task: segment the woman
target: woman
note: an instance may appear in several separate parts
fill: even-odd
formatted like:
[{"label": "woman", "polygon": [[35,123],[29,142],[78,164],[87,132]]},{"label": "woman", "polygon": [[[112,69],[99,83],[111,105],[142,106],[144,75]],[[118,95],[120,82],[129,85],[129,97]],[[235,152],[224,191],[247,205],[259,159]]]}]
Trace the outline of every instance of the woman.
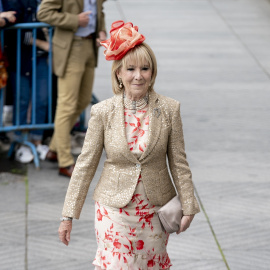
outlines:
[{"label": "woman", "polygon": [[112,23],[112,28],[110,32],[111,39],[100,43],[106,47],[105,54],[107,60],[114,60],[112,67],[112,84],[115,96],[92,107],[91,116],[82,152],[77,161],[68,189],[63,211],[63,218],[59,228],[59,239],[68,246],[72,224],[72,218],[79,218],[82,207],[91,181],[96,170],[104,147],[107,157],[101,177],[95,189],[94,196],[96,210],[95,227],[98,249],[93,263],[97,269],[170,269],[171,263],[166,250],[169,234],[163,231],[156,213],[159,208],[175,196],[176,192],[169,175],[166,160],[168,158],[171,174],[182,203],[184,215],[178,233],[185,231],[189,226],[195,214],[199,212],[199,207],[195,197],[191,177],[191,173],[186,159],[180,114],[180,103],[174,100],[157,94],[153,89],[157,72],[157,66],[154,54],[149,46],[144,43],[144,36],[138,33],[138,28],[129,23],[125,24],[122,20]]}]

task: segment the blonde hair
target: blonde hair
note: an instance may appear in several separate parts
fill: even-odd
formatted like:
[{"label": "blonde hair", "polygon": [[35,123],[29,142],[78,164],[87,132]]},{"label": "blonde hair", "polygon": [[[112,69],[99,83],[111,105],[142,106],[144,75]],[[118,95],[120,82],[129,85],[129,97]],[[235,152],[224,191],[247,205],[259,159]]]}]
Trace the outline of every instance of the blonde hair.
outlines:
[{"label": "blonde hair", "polygon": [[112,89],[115,95],[116,94],[121,93],[124,89],[119,87],[119,81],[117,76],[117,72],[123,67],[125,68],[131,60],[135,60],[136,64],[140,65],[145,63],[145,61],[149,63],[150,68],[152,72],[151,80],[149,88],[149,91],[152,91],[155,81],[157,74],[157,64],[155,55],[150,46],[143,42],[139,45],[136,46],[129,51],[122,59],[118,60],[114,60],[113,64],[112,65],[111,77],[112,81]]}]

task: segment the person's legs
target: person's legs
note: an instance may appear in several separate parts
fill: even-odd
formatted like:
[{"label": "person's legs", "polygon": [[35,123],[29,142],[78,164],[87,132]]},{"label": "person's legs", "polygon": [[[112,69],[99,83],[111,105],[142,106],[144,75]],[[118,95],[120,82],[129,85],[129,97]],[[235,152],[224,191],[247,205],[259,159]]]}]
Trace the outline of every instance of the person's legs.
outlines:
[{"label": "person's legs", "polygon": [[71,50],[70,57],[69,56],[66,72],[64,76],[58,78],[58,96],[56,113],[55,122],[55,128],[54,135],[52,141],[50,145],[50,149],[57,152],[58,157],[59,167],[66,167],[74,164],[74,160],[71,153],[70,136],[70,132],[76,119],[78,116],[77,104],[80,93],[80,88],[83,75],[85,71],[85,67],[87,59],[86,55],[89,53],[84,48],[85,40],[74,40]]},{"label": "person's legs", "polygon": [[92,98],[92,92],[94,80],[95,66],[95,56],[92,43],[94,41],[90,40],[86,40],[88,41],[83,44],[84,46],[84,50],[87,51],[87,60],[84,73],[81,82],[80,88],[77,105],[75,114],[71,121],[71,128],[70,126],[71,130],[76,122],[76,121],[79,116],[83,111],[90,103]]},{"label": "person's legs", "polygon": [[[27,113],[29,105],[30,98],[31,98],[30,78],[31,77],[22,75],[20,79],[21,80],[20,85],[21,86],[19,90],[19,107],[18,111],[19,115],[19,124],[24,126],[27,122]],[[13,124],[16,125],[17,102],[16,101],[17,97],[16,88],[16,73],[11,71],[10,76],[12,77],[11,82],[12,82],[12,86],[14,101]]]},{"label": "person's legs", "polygon": [[[37,124],[44,124],[46,120],[46,116],[48,111],[48,70],[47,57],[41,57],[37,59],[37,70],[36,75],[37,73],[36,82],[36,108],[35,113],[36,117],[35,122]],[[34,142],[36,145],[41,143],[43,132],[43,130],[39,129],[37,130],[33,130],[30,132],[31,136],[31,138]]]},{"label": "person's legs", "polygon": [[[95,69],[91,67],[87,66],[83,76],[81,85],[78,97],[78,100],[75,112],[71,118],[70,123],[70,131],[71,131],[75,124],[79,116],[83,111],[90,103],[92,98],[92,90],[94,79],[94,73]],[[57,152],[56,142],[56,138],[54,133],[50,145],[50,150],[54,152]]]},{"label": "person's legs", "polygon": [[[17,111],[17,109],[16,103],[17,105],[16,98],[17,100],[16,85],[16,72],[10,72],[12,87],[14,100],[13,115],[13,122],[15,126],[16,124],[16,115],[18,112],[19,116],[19,125],[23,125],[27,124],[27,116],[31,94],[31,87],[30,80],[31,82],[30,76],[27,76],[21,75],[20,79],[19,100],[19,106]],[[32,161],[34,157],[29,147],[22,145],[20,147],[16,149],[15,158],[18,161],[22,163],[28,163]],[[21,141],[22,137],[21,131],[15,131],[14,134],[14,139]]]},{"label": "person's legs", "polygon": [[[13,92],[14,101],[13,112],[13,124],[16,125],[16,114],[19,113],[19,122],[18,124],[22,125],[27,124],[27,113],[29,105],[29,103],[31,95],[30,81],[30,77],[22,75],[20,78],[20,86],[21,86],[19,90],[19,108],[17,112],[17,105],[16,98],[17,100],[16,85],[16,72],[11,72],[10,75],[12,79],[11,80]],[[21,135],[21,131],[16,131],[15,134],[15,138],[19,139]]]}]

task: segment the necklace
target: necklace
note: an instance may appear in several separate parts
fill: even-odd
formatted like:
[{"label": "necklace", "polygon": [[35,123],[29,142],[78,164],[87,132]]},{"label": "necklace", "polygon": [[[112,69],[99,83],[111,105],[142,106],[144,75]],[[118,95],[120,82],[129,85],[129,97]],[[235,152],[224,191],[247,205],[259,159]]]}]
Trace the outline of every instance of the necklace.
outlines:
[{"label": "necklace", "polygon": [[136,101],[133,101],[127,98],[124,92],[124,107],[127,109],[132,110],[132,113],[135,114],[136,112],[137,111],[142,109],[146,107],[148,103],[148,99],[149,99],[148,95]]}]

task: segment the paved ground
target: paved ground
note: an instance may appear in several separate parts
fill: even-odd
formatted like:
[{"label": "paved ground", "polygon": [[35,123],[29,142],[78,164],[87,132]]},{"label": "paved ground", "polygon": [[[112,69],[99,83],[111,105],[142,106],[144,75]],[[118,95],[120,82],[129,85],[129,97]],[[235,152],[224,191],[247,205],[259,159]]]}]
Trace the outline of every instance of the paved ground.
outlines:
[{"label": "paved ground", "polygon": [[[270,202],[269,162],[270,158],[269,122],[270,112],[270,2],[265,0],[202,0],[162,1],[123,0],[119,1],[106,1],[105,8],[108,31],[113,20],[121,19],[134,22],[154,50],[158,59],[158,77],[155,91],[181,101],[187,153],[201,206],[205,211],[196,216],[190,229],[179,236],[173,235],[170,240],[168,248],[175,270],[221,270],[225,269],[246,270],[270,269],[270,216],[269,212]],[[74,269],[79,270],[92,269],[91,262],[95,254],[96,245],[93,228],[93,203],[91,195],[101,169],[99,168],[91,188],[80,220],[74,222],[71,246],[67,247],[58,242],[57,231],[68,180],[56,174],[57,165],[43,162],[41,170],[37,171],[31,163],[28,167],[27,177],[4,173],[0,173],[0,270],[41,270]],[[101,100],[112,96],[110,85],[110,63],[106,62],[100,54],[100,65],[96,72],[95,93]]]}]

